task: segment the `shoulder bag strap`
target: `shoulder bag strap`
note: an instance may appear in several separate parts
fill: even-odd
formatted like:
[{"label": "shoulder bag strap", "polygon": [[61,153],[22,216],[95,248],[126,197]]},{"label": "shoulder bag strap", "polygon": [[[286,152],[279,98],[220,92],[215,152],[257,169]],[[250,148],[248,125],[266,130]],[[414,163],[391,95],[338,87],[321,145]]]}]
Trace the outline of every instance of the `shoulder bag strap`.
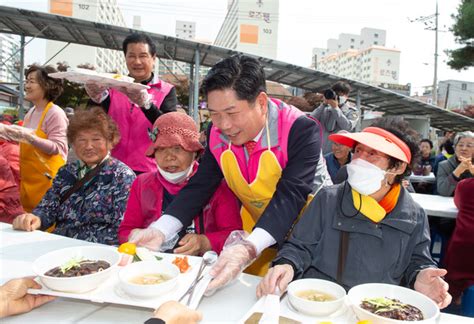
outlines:
[{"label": "shoulder bag strap", "polygon": [[62,205],[73,193],[78,191],[84,184],[88,182],[96,176],[105,164],[105,162],[109,159],[106,159],[93,169],[87,172],[84,176],[84,177],[77,181],[75,183],[70,189],[68,189],[60,199],[60,205]]}]

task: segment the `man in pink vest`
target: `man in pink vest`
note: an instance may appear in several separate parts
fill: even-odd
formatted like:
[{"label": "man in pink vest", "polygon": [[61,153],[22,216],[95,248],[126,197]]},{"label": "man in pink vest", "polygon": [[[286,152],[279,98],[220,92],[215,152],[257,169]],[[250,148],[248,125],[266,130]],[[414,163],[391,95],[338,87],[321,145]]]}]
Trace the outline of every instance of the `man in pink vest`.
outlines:
[{"label": "man in pink vest", "polygon": [[223,177],[242,205],[241,214],[244,229],[251,235],[233,231],[229,236],[219,259],[211,272],[213,279],[208,288],[208,293],[225,285],[251,264],[246,271],[263,276],[276,251],[268,247],[281,245],[314,188],[313,183],[321,150],[321,140],[319,124],[294,107],[267,96],[263,66],[254,58],[237,55],[220,61],[210,70],[202,84],[202,89],[207,98],[212,123],[208,128],[208,145],[196,174],[168,207],[162,217],[145,229],[134,232],[130,238],[131,242],[156,250],[182,228],[190,224],[194,216],[210,198]]},{"label": "man in pink vest", "polygon": [[134,33],[128,36],[123,42],[123,50],[129,72],[129,76],[134,78],[135,82],[150,86],[148,90],[124,89],[108,89],[96,83],[86,84],[85,88],[92,101],[101,105],[117,124],[119,128],[121,137],[120,141],[111,152],[112,156],[125,163],[137,174],[156,170],[156,164],[153,158],[146,157],[145,151],[152,143],[148,135],[148,131],[159,116],[170,111],[176,111],[177,100],[174,86],[163,81],[153,74],[153,70],[156,59],[156,47],[151,38],[145,34]]}]

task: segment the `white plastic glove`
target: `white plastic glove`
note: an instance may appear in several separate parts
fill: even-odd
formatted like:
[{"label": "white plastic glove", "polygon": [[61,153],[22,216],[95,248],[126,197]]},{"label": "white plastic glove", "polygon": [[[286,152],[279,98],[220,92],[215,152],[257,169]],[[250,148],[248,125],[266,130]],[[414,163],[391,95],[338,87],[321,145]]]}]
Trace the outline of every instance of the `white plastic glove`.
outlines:
[{"label": "white plastic glove", "polygon": [[0,124],[0,137],[7,140],[21,142],[26,143],[30,143],[34,141],[35,137],[35,130],[29,128],[16,125],[6,125]]},{"label": "white plastic glove", "polygon": [[18,131],[17,135],[18,137],[18,141],[24,143],[32,143],[35,139],[36,138],[35,131],[34,129],[26,128],[28,127],[23,127],[15,125],[11,125],[17,127]]},{"label": "white plastic glove", "polygon": [[212,295],[216,290],[228,284],[232,281],[248,266],[256,259],[257,255],[256,248],[254,244],[244,238],[249,235],[244,231],[233,231],[226,240],[223,250],[219,257],[215,266],[210,270],[210,274],[213,279],[208,286],[205,294],[208,296]]},{"label": "white plastic glove", "polygon": [[105,86],[95,82],[89,82],[84,85],[84,87],[86,91],[89,96],[94,102],[99,103],[103,100],[104,93],[108,88]]},{"label": "white plastic glove", "polygon": [[142,246],[154,251],[159,251],[161,246],[165,240],[165,235],[161,231],[153,227],[149,227],[145,229],[134,229],[129,236],[129,242],[134,243],[138,246]]},{"label": "white plastic glove", "polygon": [[11,141],[12,140],[9,135],[8,128],[9,130],[8,126],[2,123],[0,123],[0,139]]},{"label": "white plastic glove", "polygon": [[128,97],[130,101],[140,107],[144,107],[145,109],[149,109],[151,104],[151,100],[152,98],[150,94],[148,93],[146,89],[139,90],[135,89],[125,88],[122,92]]}]

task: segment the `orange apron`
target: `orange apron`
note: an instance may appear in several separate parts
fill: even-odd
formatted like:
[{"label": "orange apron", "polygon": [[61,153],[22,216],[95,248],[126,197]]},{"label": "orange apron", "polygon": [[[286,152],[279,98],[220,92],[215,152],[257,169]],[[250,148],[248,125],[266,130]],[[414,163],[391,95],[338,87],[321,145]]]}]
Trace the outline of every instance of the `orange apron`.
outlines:
[{"label": "orange apron", "polygon": [[[50,155],[43,152],[39,149],[32,145],[27,143],[20,143],[20,199],[25,211],[30,212],[36,207],[52,184],[52,181],[58,172],[59,168],[66,163],[60,154]],[[43,112],[36,130],[35,135],[46,140],[47,136],[41,129],[43,121],[48,111],[52,107],[53,103],[49,101]]]},{"label": "orange apron", "polygon": [[[255,179],[249,184],[242,174],[236,157],[232,151],[230,142],[228,149],[222,153],[220,165],[225,179],[229,187],[239,199],[242,204],[241,215],[244,230],[250,233],[253,229],[256,223],[268,205],[274,194],[277,184],[281,177],[282,173],[282,169],[277,158],[271,149],[268,126],[268,121],[266,125],[267,131],[267,150],[261,154],[259,161],[258,170]],[[276,256],[276,249],[270,248],[266,248],[261,254],[244,272],[261,276],[265,275],[271,262]]]}]

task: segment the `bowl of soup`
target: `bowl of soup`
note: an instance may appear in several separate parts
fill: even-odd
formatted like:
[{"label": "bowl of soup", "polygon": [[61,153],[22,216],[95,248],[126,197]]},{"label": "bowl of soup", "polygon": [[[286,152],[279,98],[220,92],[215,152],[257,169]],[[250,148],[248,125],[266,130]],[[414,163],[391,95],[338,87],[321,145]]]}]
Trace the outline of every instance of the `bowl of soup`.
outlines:
[{"label": "bowl of soup", "polygon": [[130,295],[137,297],[145,297],[143,298],[156,297],[168,293],[176,287],[178,278],[180,271],[176,266],[163,260],[160,261],[154,260],[131,263],[120,270],[119,277],[120,285],[123,291]]},{"label": "bowl of soup", "polygon": [[305,314],[313,316],[323,316],[331,314],[344,307],[344,300],[346,295],[346,291],[342,286],[330,281],[319,279],[309,279],[302,279],[291,282],[288,287],[288,296],[290,304],[298,311]]}]

